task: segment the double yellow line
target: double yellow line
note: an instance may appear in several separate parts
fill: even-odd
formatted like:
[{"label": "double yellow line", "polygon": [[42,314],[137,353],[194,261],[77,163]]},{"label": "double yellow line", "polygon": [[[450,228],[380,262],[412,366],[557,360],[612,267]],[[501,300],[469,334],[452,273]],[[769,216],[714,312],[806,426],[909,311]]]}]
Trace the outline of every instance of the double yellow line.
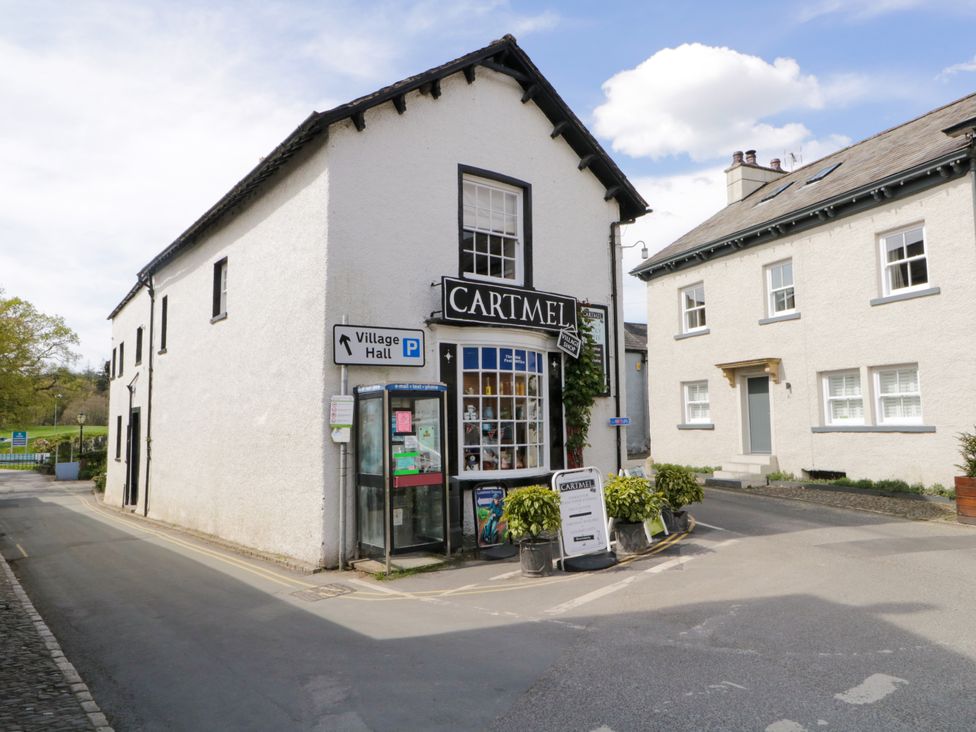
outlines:
[{"label": "double yellow line", "polygon": [[[185,540],[177,538],[168,533],[146,527],[137,519],[124,518],[111,510],[98,506],[95,499],[76,496],[87,509],[107,520],[148,535],[197,554],[213,559],[289,589],[314,589],[320,585],[275,572],[221,552],[215,551]],[[554,577],[533,581],[457,589],[445,589],[414,592],[390,592],[357,590],[352,594],[338,596],[334,599],[348,599],[368,601],[382,601],[433,598],[503,592],[533,588],[570,581],[584,577],[590,573],[579,573],[564,577]],[[686,538],[694,528],[694,519],[691,517],[688,531],[670,535],[653,546],[648,552],[621,560],[613,567],[619,567],[661,552]],[[18,548],[26,558],[27,552],[18,544]]]}]

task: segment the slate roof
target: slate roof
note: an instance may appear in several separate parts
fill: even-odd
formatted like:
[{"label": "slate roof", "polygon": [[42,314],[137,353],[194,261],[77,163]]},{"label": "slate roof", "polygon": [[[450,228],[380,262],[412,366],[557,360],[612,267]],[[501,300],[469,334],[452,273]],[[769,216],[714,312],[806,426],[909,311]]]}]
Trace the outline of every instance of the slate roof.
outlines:
[{"label": "slate roof", "polygon": [[[945,132],[976,116],[976,93],[939,108],[788,173],[764,185],[739,202],[732,203],[664,249],[630,271],[646,280],[678,265],[690,266],[711,256],[727,253],[723,248],[731,243],[730,251],[758,242],[759,234],[784,235],[795,229],[818,225],[843,212],[843,207],[861,200],[872,199],[879,203],[900,193],[899,189],[910,177],[933,175],[932,166],[946,166],[937,171],[946,177],[961,174],[958,159],[965,156],[969,143],[965,136],[951,137]],[[805,184],[808,179],[835,163],[840,166],[817,183]],[[792,185],[777,196],[766,201],[761,200],[779,186],[792,181]]]},{"label": "slate roof", "polygon": [[628,322],[624,322],[624,338],[625,350],[647,351],[647,324]]},{"label": "slate roof", "polygon": [[[398,112],[407,114],[405,94],[416,91],[439,98],[441,80],[462,71],[470,83],[476,83],[477,67],[487,68],[515,78],[523,88],[523,103],[533,102],[555,125],[551,137],[562,137],[580,158],[580,169],[589,169],[605,187],[607,200],[615,199],[620,207],[621,221],[630,221],[647,213],[647,203],[607,153],[566,104],[510,34],[486,46],[454,60],[324,112],[314,112],[220,200],[138,273],[139,281],[144,281],[156,270],[196,241],[210,228],[259,192],[267,181],[307,144],[326,133],[330,125],[349,118],[360,132],[365,129],[364,111],[390,102]],[[112,319],[139,288],[135,287],[109,315]]]}]

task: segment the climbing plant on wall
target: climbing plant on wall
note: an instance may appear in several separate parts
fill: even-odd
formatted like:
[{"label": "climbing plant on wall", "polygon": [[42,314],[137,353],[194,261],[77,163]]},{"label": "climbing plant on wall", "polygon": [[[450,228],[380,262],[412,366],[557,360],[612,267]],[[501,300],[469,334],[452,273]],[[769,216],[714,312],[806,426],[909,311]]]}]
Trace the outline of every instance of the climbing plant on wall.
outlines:
[{"label": "climbing plant on wall", "polygon": [[596,397],[604,393],[606,385],[600,355],[592,334],[592,326],[582,310],[578,309],[577,318],[579,325],[579,335],[583,342],[579,359],[567,358],[564,374],[563,399],[566,421],[568,459],[570,468],[583,466],[583,448],[589,445],[588,436],[591,420],[591,412]]}]

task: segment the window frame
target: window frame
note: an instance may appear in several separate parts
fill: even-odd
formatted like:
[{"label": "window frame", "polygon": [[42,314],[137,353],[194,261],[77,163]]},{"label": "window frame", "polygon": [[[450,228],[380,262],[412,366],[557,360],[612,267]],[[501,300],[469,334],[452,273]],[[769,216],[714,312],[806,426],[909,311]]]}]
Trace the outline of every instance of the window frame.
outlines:
[{"label": "window frame", "polygon": [[227,291],[228,269],[228,258],[224,257],[214,263],[213,268],[212,318],[212,322],[227,317]]},{"label": "window frame", "polygon": [[[924,417],[922,409],[922,402],[920,376],[918,364],[907,363],[907,364],[880,366],[872,369],[872,383],[874,391],[874,405],[877,425],[882,426],[913,425],[922,425]],[[897,373],[910,370],[914,371],[915,392],[900,391],[896,394],[883,395],[881,388],[881,376],[885,373]],[[907,417],[904,416],[886,419],[884,411],[884,398],[904,398],[918,397],[919,415]]]},{"label": "window frame", "polygon": [[[531,289],[533,285],[532,246],[532,221],[531,184],[513,177],[468,165],[458,165],[458,268],[459,278],[470,280]],[[517,194],[516,214],[517,218],[517,238],[515,262],[515,278],[495,277],[466,271],[465,266],[464,185],[466,181],[508,192],[513,192]]]},{"label": "window frame", "polygon": [[[551,442],[549,413],[550,403],[549,382],[551,366],[548,362],[548,351],[540,344],[530,345],[520,340],[495,341],[489,339],[457,343],[456,371],[458,382],[457,412],[455,416],[458,427],[457,454],[459,477],[464,480],[504,480],[550,472],[550,454]],[[502,422],[511,422],[515,431],[511,444],[513,468],[501,469],[502,452],[508,445],[503,444],[500,434],[497,442],[486,442],[479,436],[478,444],[465,444],[466,426],[478,424],[478,430],[483,431],[483,424],[496,424],[501,434]],[[496,452],[497,469],[486,469],[466,470],[466,459],[470,451],[479,450],[479,459],[486,446]],[[486,394],[481,391],[466,393],[465,374],[477,374],[479,383],[483,383],[482,374],[495,374],[496,394]],[[516,370],[514,362],[511,372],[502,368],[502,350],[526,351],[525,371]],[[527,388],[530,375],[537,378],[536,394],[532,395],[528,387],[524,395],[517,394],[517,374],[524,374]],[[506,373],[512,374],[513,388],[511,394],[501,392],[498,377]],[[477,349],[477,369],[465,368],[465,348]],[[495,353],[495,368],[484,368],[482,349],[493,349]],[[503,420],[501,400],[507,397],[512,399],[512,417]],[[478,401],[477,420],[465,419],[468,401]],[[522,468],[514,467],[517,463],[517,450],[520,445],[526,446],[526,463]],[[537,425],[538,434],[535,442],[528,442],[529,424]],[[528,418],[529,401],[535,399],[537,411],[535,420]],[[486,396],[492,405],[494,416],[486,419],[484,410]],[[530,465],[528,449],[537,448],[538,464]],[[535,355],[541,370],[530,371],[530,353]],[[521,423],[525,425],[526,441],[518,441],[518,427]],[[526,408],[525,417],[521,420],[516,416],[519,405]],[[524,405],[517,404],[520,398],[524,400]]]},{"label": "window frame", "polygon": [[[683,414],[684,424],[694,425],[709,424],[713,424],[710,409],[710,396],[709,383],[706,378],[705,380],[701,380],[682,382],[682,394]],[[690,388],[704,386],[706,398],[704,401],[699,399],[692,401],[690,392]],[[701,405],[703,403],[707,409],[707,414],[704,418],[700,417],[692,418],[691,407],[694,405]]]},{"label": "window frame", "polygon": [[122,415],[117,415],[115,435],[116,439],[114,460],[119,461],[121,460]]},{"label": "window frame", "polygon": [[161,300],[160,329],[160,346],[159,353],[165,353],[167,348],[168,322],[168,296],[163,296]]},{"label": "window frame", "polygon": [[117,376],[122,378],[124,370],[124,342],[120,342],[118,348],[119,359]]},{"label": "window frame", "polygon": [[116,372],[117,362],[117,348],[112,348],[111,373],[111,379],[114,380],[117,376]]},{"label": "window frame", "polygon": [[[708,329],[707,314],[707,303],[704,282],[699,280],[699,282],[683,287],[679,291],[679,300],[681,311],[681,333],[685,334],[702,332]],[[697,290],[701,288],[701,306],[696,306],[689,308],[686,307],[686,293]],[[689,322],[689,314],[701,312],[701,324],[692,327]]]},{"label": "window frame", "polygon": [[[927,242],[926,228],[923,222],[910,225],[878,235],[878,251],[882,291],[882,296],[886,297],[921,291],[932,287],[929,269],[929,253]],[[924,282],[893,288],[890,275],[893,269],[903,263],[909,263],[924,260],[926,273]],[[906,235],[917,230],[921,232],[922,255],[908,256],[905,240]],[[905,248],[906,257],[892,262],[888,262],[889,240],[901,236],[901,246]],[[909,276],[911,276],[910,264],[909,265]]]},{"label": "window frame", "polygon": [[[792,257],[766,264],[764,268],[765,276],[767,318],[776,318],[796,313],[796,280]],[[791,279],[789,286],[773,287],[773,271],[782,268],[788,265],[790,269]],[[782,310],[775,310],[775,294],[789,290],[793,299],[793,306]]]},{"label": "window frame", "polygon": [[[824,426],[855,426],[868,424],[868,417],[860,368],[830,371],[821,373],[821,387],[823,400],[824,418]],[[856,376],[858,392],[857,396],[846,395],[833,397],[830,393],[830,377],[846,377],[851,375]],[[849,403],[856,400],[860,401],[861,407],[861,418],[834,418],[831,408],[832,403],[844,401]]]},{"label": "window frame", "polygon": [[142,361],[143,339],[143,327],[139,326],[136,330],[136,335],[135,356],[134,365],[140,365]]}]

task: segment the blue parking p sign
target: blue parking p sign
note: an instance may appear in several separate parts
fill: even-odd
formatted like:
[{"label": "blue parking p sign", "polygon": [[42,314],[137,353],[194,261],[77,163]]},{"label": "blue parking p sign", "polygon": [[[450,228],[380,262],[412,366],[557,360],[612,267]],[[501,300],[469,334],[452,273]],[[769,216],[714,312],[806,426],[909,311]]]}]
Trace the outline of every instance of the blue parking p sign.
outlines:
[{"label": "blue parking p sign", "polygon": [[421,340],[418,338],[404,338],[402,343],[403,347],[403,354],[404,358],[417,358],[421,356]]}]

